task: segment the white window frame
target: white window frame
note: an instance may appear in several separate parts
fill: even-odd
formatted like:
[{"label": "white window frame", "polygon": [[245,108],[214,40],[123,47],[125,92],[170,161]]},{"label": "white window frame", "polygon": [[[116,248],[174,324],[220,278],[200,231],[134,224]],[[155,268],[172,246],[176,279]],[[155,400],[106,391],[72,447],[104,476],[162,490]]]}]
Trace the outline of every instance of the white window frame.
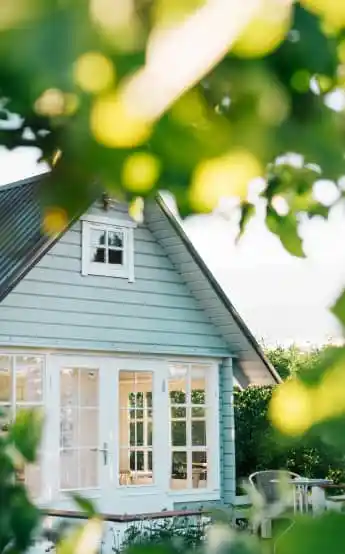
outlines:
[{"label": "white window frame", "polygon": [[[170,367],[177,365],[203,365],[208,366],[205,373],[206,385],[206,438],[207,460],[208,465],[207,470],[207,485],[203,488],[194,488],[190,486],[180,490],[171,488],[170,483],[171,462],[172,452],[181,450],[172,446],[171,427],[171,416],[169,386],[167,381],[167,395],[169,426],[169,496],[174,498],[175,502],[218,499],[220,498],[220,453],[219,392],[219,364],[213,361],[193,358],[194,359],[170,359],[168,365],[170,374]],[[198,447],[186,446],[185,451],[199,451]],[[192,429],[188,429],[188,418],[187,420],[187,437],[190,433]],[[187,480],[188,485],[192,484]]]},{"label": "white window frame", "polygon": [[[128,430],[128,446],[121,446],[120,441],[118,448],[118,464],[121,450],[125,450],[129,453],[134,452],[143,451],[144,461],[144,470],[135,470],[134,473],[138,476],[151,473],[152,479],[151,483],[144,484],[130,483],[132,484],[118,482],[118,486],[121,488],[128,486],[131,488],[138,487],[151,487],[155,485],[155,469],[154,471],[155,456],[158,456],[158,448],[155,453],[156,448],[154,439],[156,433],[155,428],[157,419],[154,415],[156,393],[155,372],[153,368],[146,370],[139,366],[134,369],[121,369],[118,373],[118,387],[120,387],[120,377],[122,372],[127,372],[140,373],[142,372],[151,374],[151,395],[152,393],[151,413],[150,418],[147,413],[148,408],[146,392],[144,393],[143,400],[143,417],[138,419],[137,416],[132,421],[130,417],[131,406],[128,404],[126,409],[121,407],[118,401],[118,410],[121,411],[123,409],[127,412],[128,422],[127,420]],[[130,445],[129,441],[130,433],[130,425],[133,424],[143,423],[143,445]],[[152,427],[152,442],[148,445],[148,425],[151,421]],[[148,462],[149,452],[151,452],[152,462],[150,470]],[[137,365],[138,360],[132,360],[133,367]],[[137,408],[134,413],[137,414]],[[160,401],[156,399],[156,403]],[[120,429],[117,430],[120,434]]]},{"label": "white window frame", "polygon": [[[90,215],[82,218],[82,276],[92,275],[113,277],[126,279],[130,282],[134,282],[134,233],[133,231],[136,225],[133,221],[103,217]],[[91,240],[91,229],[106,231],[121,231],[123,234],[123,264],[118,266],[107,263],[92,262],[90,258]]]},{"label": "white window frame", "polygon": [[[11,378],[10,382],[11,388],[9,401],[0,401],[0,409],[6,407],[10,407],[11,415],[11,420],[14,421],[18,410],[23,409],[32,409],[36,408],[41,410],[45,410],[47,401],[47,375],[46,356],[44,353],[40,352],[16,350],[11,351],[1,350],[0,355],[6,357],[10,358]],[[42,359],[42,370],[41,377],[42,395],[40,400],[28,401],[17,400],[16,388],[17,366],[17,358],[21,357],[24,358],[36,357]],[[38,503],[44,494],[45,482],[45,450],[46,434],[44,429],[41,443],[38,451],[40,474],[40,491],[39,496],[33,499]],[[27,482],[27,478],[24,470],[24,478],[26,484]]]},{"label": "white window frame", "polygon": [[[44,490],[41,498],[35,500],[40,503],[57,502],[57,506],[69,507],[69,497],[59,490],[60,402],[57,393],[59,389],[60,375],[57,369],[61,367],[61,363],[70,366],[93,368],[97,363],[102,370],[103,379],[100,383],[102,394],[102,404],[105,408],[100,427],[100,448],[105,440],[108,444],[111,465],[104,466],[100,476],[100,488],[92,490],[83,490],[84,494],[101,502],[105,491],[109,490],[120,508],[124,502],[132,510],[132,501],[137,511],[145,511],[141,507],[141,503],[157,496],[168,499],[170,503],[203,502],[220,499],[220,463],[219,360],[210,358],[162,356],[158,355],[124,355],[113,353],[98,354],[87,351],[64,351],[9,349],[3,349],[0,355],[35,355],[43,357],[45,371],[43,401],[47,419],[42,448],[42,483]],[[171,364],[186,364],[207,365],[207,403],[209,407],[209,413],[206,419],[207,447],[209,453],[207,483],[206,487],[176,490],[170,488],[171,457],[170,434],[170,412],[168,378]],[[127,487],[119,484],[118,480],[119,466],[119,430],[117,424],[106,426],[104,422],[113,421],[114,410],[120,409],[117,385],[120,370],[127,371],[147,371],[153,374],[153,446],[153,484],[134,484]],[[113,403],[107,402],[109,390],[114,390]]]}]

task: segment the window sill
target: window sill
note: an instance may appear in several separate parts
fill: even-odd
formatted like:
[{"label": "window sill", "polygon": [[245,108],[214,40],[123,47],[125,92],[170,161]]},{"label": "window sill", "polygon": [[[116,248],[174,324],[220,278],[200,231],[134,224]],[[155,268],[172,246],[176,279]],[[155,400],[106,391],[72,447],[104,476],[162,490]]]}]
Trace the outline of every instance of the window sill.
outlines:
[{"label": "window sill", "polygon": [[205,489],[201,490],[194,489],[196,490],[191,490],[169,491],[168,494],[169,498],[178,503],[185,502],[198,502],[220,500],[221,496],[220,490],[209,490]]}]

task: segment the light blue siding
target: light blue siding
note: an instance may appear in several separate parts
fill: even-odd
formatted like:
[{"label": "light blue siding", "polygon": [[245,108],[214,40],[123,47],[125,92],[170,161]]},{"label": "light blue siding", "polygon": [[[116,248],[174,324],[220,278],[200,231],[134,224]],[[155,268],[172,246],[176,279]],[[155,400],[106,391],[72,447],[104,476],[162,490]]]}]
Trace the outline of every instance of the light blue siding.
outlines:
[{"label": "light blue siding", "polygon": [[[0,305],[0,344],[42,347],[61,347],[75,349],[178,354],[182,355],[223,356],[229,355],[229,348],[190,291],[164,251],[147,227],[142,225],[134,229],[134,245],[135,282],[131,283],[125,279],[81,274],[81,222],[77,222],[27,275]],[[122,207],[110,212],[116,218],[128,218]],[[101,211],[94,208],[92,214]],[[110,214],[101,212],[103,217]]]},{"label": "light blue siding", "polygon": [[232,358],[224,359],[219,372],[220,404],[219,408],[220,412],[220,465],[221,471],[220,478],[221,482],[222,500],[225,505],[229,505],[234,503],[236,487],[235,468],[235,434],[234,421],[233,398],[233,386],[232,363]]}]

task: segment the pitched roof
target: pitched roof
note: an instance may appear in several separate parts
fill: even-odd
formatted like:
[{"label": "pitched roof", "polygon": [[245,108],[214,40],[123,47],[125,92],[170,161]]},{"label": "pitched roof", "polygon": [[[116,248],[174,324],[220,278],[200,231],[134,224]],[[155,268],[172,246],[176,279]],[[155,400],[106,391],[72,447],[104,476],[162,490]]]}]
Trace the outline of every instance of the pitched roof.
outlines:
[{"label": "pitched roof", "polygon": [[[230,346],[232,351],[238,358],[242,371],[248,382],[280,382],[278,374],[267,359],[255,338],[193,245],[181,225],[159,194],[154,202],[148,202],[145,208],[145,222],[157,240],[163,247],[173,264],[182,276],[191,292],[195,296],[210,319]],[[0,303],[9,293],[52,247],[74,222],[80,217],[81,213],[75,214],[64,231],[56,236],[49,237],[42,232],[42,221],[39,197],[42,184],[42,176],[37,176],[0,187]]]}]

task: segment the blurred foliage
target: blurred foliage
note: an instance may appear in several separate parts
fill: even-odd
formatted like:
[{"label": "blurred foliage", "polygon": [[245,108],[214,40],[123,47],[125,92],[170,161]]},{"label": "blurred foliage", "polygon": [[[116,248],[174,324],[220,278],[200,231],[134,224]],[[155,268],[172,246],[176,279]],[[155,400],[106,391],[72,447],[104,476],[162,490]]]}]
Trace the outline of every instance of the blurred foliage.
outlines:
[{"label": "blurred foliage", "polygon": [[[214,210],[222,197],[237,197],[241,211],[240,232],[256,211],[248,197],[249,183],[254,177],[263,176],[267,226],[293,255],[304,256],[298,226],[302,216],[327,218],[332,205],[343,200],[344,151],[345,9],[341,0],[263,0],[247,27],[219,63],[201,73],[201,79],[186,81],[176,102],[162,101],[162,93],[169,93],[179,67],[205,52],[219,32],[215,27],[202,46],[185,50],[183,41],[176,41],[172,50],[160,48],[163,30],[179,25],[208,4],[202,0],[0,0],[0,144],[11,150],[19,146],[39,148],[52,171],[42,181],[43,231],[55,234],[64,229],[71,217],[82,213],[103,191],[124,200],[151,196],[159,189],[169,190],[175,195],[182,217],[192,212]],[[317,362],[274,390],[269,416],[283,434],[308,441],[313,432],[329,445],[345,447],[345,348],[324,351]],[[26,550],[39,523],[39,513],[32,504],[23,485],[15,481],[16,457],[31,463],[35,456],[40,428],[35,415],[22,416],[0,440],[0,550],[13,553]],[[313,554],[344,549],[344,516],[331,514],[317,520],[302,517],[279,545],[287,552]],[[89,523],[62,543],[63,554],[82,548],[87,552],[94,551],[100,525],[92,513]],[[338,192],[330,203],[316,194],[315,184],[326,187],[329,179]],[[259,546],[228,537],[232,552],[255,552]],[[332,308],[334,313],[345,325],[345,293]],[[228,1],[239,13],[248,4]],[[153,73],[147,69],[152,58],[160,60]],[[237,20],[226,15],[223,23]]]},{"label": "blurred foliage", "polygon": [[[327,217],[329,208],[315,199],[312,185],[321,179],[337,180],[344,174],[344,112],[329,107],[332,92],[343,93],[345,53],[343,20],[333,17],[336,9],[316,0],[296,2],[277,0],[261,0],[261,7],[225,57],[192,88],[186,82],[186,92],[159,118],[145,119],[138,104],[131,106],[123,102],[121,94],[129,78],[144,68],[158,31],[179,24],[205,5],[205,0],[191,0],[173,3],[161,0],[17,0],[3,0],[0,9],[0,82],[1,114],[0,143],[10,149],[20,146],[38,146],[52,171],[43,190],[44,206],[50,210],[59,209],[57,218],[49,217],[45,232],[55,232],[63,227],[71,214],[80,213],[102,191],[106,190],[118,198],[132,199],[138,196],[148,196],[163,188],[174,192],[182,215],[195,211],[211,211],[223,196],[237,196],[242,206],[242,228],[255,210],[247,200],[248,184],[252,178],[260,175],[266,178],[267,224],[291,253],[301,257],[304,251],[297,231],[300,215]],[[189,54],[176,50],[177,59],[163,59],[151,88],[153,106],[156,101],[155,89],[163,89],[164,75]],[[301,155],[299,166],[280,159],[282,155],[293,152]],[[286,201],[287,214],[277,210],[277,197]],[[337,2],[339,14],[343,11]]]},{"label": "blurred foliage", "polygon": [[323,352],[330,348],[329,344],[321,347],[313,347],[309,349],[303,349],[294,344],[288,347],[286,347],[279,345],[275,347],[264,348],[266,356],[277,371],[281,378],[285,380],[290,377],[297,376],[302,371],[308,371],[308,368],[313,368],[315,364],[319,359]]},{"label": "blurred foliage", "polygon": [[7,431],[2,431],[0,438],[0,552],[23,552],[30,546],[40,521],[40,515],[38,509],[32,504],[25,486],[18,478],[23,466],[27,463],[31,463],[35,460],[36,452],[42,429],[42,419],[38,412],[22,410],[19,414],[17,421],[10,425]]},{"label": "blurred foliage", "polygon": [[281,440],[269,417],[269,406],[274,386],[252,386],[242,390],[236,390],[234,394],[234,410],[236,434],[236,474],[238,487],[243,480],[247,480],[250,474],[256,471],[272,469],[286,469],[305,477],[320,478],[331,478],[337,483],[345,483],[345,457],[342,450],[324,444],[317,434],[310,433],[304,437],[302,441],[295,440],[293,441]]}]

